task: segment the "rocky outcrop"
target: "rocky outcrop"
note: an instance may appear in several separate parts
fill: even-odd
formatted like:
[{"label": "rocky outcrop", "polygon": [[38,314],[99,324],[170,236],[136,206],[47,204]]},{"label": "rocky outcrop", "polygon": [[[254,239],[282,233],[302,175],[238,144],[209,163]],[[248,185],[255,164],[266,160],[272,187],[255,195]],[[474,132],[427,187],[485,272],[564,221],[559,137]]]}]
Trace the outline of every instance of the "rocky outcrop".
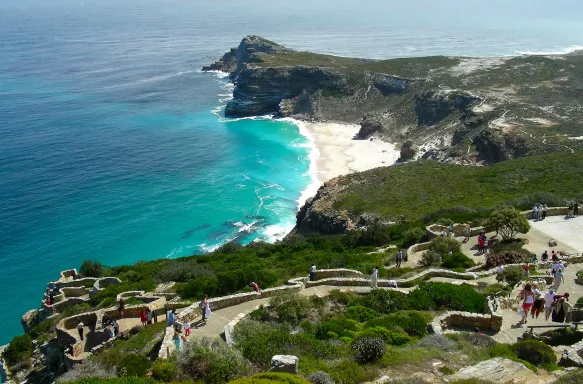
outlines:
[{"label": "rocky outcrop", "polygon": [[468,108],[474,103],[481,99],[464,92],[439,92],[429,91],[417,96],[414,109],[417,115],[418,125],[434,125],[447,118],[455,112],[458,111],[461,117],[469,114]]},{"label": "rocky outcrop", "polygon": [[542,378],[522,364],[514,361],[502,358],[496,358],[481,362],[475,365],[464,368],[455,374],[447,377],[448,382],[469,380],[474,379],[480,379],[488,382],[503,383],[540,384],[553,382],[555,378],[551,377],[547,378]]},{"label": "rocky outcrop", "polygon": [[505,131],[502,129],[490,128],[482,131],[474,137],[473,141],[480,159],[488,163],[492,163],[511,159],[523,156],[527,154],[531,148],[530,147],[526,137],[520,132],[515,130],[509,130]]}]

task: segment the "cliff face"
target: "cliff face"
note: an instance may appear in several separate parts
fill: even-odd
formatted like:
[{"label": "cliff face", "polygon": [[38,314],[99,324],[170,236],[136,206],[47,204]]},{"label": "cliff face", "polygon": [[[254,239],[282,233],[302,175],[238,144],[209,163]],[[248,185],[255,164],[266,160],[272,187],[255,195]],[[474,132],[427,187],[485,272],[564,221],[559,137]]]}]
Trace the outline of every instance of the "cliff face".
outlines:
[{"label": "cliff face", "polygon": [[583,149],[583,141],[569,139],[583,134],[579,121],[583,120],[583,92],[583,54],[559,56],[524,56],[512,58],[481,59],[442,57],[411,58],[378,61],[348,58],[294,51],[258,36],[248,36],[216,62],[202,69],[228,72],[235,85],[234,96],[225,109],[226,117],[241,117],[267,114],[304,119],[329,120],[361,124],[360,138],[375,137],[397,143],[411,142],[419,156],[444,162],[468,164],[486,164],[527,155]]}]

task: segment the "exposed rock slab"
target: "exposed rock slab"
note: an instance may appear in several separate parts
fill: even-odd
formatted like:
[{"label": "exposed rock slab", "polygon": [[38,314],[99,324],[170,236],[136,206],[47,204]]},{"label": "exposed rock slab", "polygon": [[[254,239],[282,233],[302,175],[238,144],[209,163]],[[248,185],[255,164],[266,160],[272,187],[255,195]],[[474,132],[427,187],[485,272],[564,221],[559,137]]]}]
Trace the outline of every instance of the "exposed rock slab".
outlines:
[{"label": "exposed rock slab", "polygon": [[473,366],[465,367],[453,375],[447,376],[446,381],[451,382],[458,380],[473,379],[480,379],[497,383],[530,384],[545,384],[550,383],[556,379],[553,377],[545,377],[539,376],[522,364],[506,359],[500,358],[496,358],[481,362]]}]

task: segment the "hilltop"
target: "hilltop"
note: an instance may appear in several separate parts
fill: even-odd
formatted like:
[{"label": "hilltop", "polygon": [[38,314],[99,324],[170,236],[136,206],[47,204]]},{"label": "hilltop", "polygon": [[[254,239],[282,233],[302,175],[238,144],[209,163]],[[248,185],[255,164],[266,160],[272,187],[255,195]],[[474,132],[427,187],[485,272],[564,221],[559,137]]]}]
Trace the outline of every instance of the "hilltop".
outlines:
[{"label": "hilltop", "polygon": [[583,54],[478,58],[437,56],[383,60],[371,60],[295,51],[257,36],[248,36],[216,62],[202,69],[228,72],[235,84],[234,97],[226,107],[225,113],[229,118],[267,114],[310,120],[328,120],[360,124],[359,138],[366,139],[372,136],[400,144],[410,142],[420,157],[455,163],[474,164],[492,163],[529,155],[581,150],[583,130],[579,122],[583,117]]}]

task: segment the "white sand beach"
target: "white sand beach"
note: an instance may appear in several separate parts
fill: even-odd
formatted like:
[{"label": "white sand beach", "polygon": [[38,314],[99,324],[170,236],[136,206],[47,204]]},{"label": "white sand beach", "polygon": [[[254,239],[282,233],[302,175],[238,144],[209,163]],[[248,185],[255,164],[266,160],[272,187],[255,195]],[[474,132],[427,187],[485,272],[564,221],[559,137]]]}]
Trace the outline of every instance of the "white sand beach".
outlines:
[{"label": "white sand beach", "polygon": [[323,183],[335,177],[355,172],[359,172],[382,166],[388,166],[394,164],[400,156],[400,151],[396,149],[394,144],[388,143],[376,138],[364,140],[353,139],[361,128],[357,125],[353,125],[333,123],[309,123],[303,122],[301,123],[308,133],[308,137],[312,140],[319,153],[316,159],[316,174],[319,181]]}]

